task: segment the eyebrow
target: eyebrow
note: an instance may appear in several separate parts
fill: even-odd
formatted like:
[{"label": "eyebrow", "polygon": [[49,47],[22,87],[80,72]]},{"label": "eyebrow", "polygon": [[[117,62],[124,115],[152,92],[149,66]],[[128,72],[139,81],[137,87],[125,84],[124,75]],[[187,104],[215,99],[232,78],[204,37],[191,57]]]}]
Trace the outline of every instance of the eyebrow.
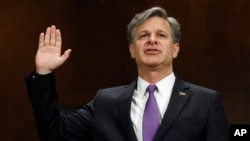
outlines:
[{"label": "eyebrow", "polygon": [[[164,34],[169,34],[169,32],[161,29],[159,29],[155,32],[166,33]],[[138,34],[139,35],[143,33],[148,33],[150,31],[148,30],[142,30],[144,31],[139,31]]]},{"label": "eyebrow", "polygon": [[157,32],[162,32],[168,34],[170,32],[163,30],[159,29],[161,30],[157,30]]}]

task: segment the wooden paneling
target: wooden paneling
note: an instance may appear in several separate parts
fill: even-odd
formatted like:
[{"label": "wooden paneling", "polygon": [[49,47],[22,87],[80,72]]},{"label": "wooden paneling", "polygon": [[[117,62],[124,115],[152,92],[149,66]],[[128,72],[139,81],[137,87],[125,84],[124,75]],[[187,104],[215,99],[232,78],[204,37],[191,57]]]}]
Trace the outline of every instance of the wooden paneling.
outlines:
[{"label": "wooden paneling", "polygon": [[72,48],[73,51],[69,60],[60,68],[56,72],[57,85],[60,99],[60,105],[63,107],[76,107],[81,106],[95,96],[96,91],[100,88],[108,87],[130,83],[137,75],[135,63],[130,57],[128,50],[128,44],[126,38],[126,27],[132,17],[137,13],[152,6],[158,5],[166,8],[169,14],[179,19],[182,26],[181,52],[175,62],[175,72],[184,80],[218,90],[221,94],[221,96],[225,109],[230,124],[241,123],[250,123],[250,109],[248,89],[250,82],[250,55],[250,1],[246,0],[189,0],[185,1],[179,0],[172,1],[168,0],[149,0],[139,1],[129,0],[125,1],[119,0],[56,0],[52,1],[48,0],[39,1],[27,0],[20,1],[16,0],[9,1],[0,1],[0,63],[1,67],[0,72],[0,104],[1,108],[0,123],[0,140],[7,141],[38,140],[35,128],[32,110],[29,100],[26,93],[26,88],[23,77],[34,69],[34,57],[37,46],[39,33],[45,30],[46,27],[54,24],[61,29],[63,37],[63,49]]}]

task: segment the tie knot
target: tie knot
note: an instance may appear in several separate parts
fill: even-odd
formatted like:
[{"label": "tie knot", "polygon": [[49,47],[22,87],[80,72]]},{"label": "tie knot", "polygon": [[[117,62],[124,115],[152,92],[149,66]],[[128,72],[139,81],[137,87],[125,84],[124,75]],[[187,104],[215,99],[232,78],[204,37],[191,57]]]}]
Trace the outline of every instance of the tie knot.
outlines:
[{"label": "tie knot", "polygon": [[147,87],[147,91],[150,93],[154,92],[157,88],[157,86],[155,85],[150,85]]}]

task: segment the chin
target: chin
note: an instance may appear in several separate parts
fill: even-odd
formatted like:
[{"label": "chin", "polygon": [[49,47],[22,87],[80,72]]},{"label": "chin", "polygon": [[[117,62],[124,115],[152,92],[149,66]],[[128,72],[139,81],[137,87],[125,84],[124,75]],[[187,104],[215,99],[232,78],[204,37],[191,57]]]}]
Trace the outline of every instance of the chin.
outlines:
[{"label": "chin", "polygon": [[158,66],[160,64],[158,63],[147,63],[146,65],[149,67],[153,68]]}]

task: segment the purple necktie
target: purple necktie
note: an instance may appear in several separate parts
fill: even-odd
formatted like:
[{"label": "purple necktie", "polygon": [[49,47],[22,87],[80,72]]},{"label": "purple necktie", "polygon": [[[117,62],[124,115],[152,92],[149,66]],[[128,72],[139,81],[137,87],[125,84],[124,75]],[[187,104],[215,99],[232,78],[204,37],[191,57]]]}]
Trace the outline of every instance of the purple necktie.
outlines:
[{"label": "purple necktie", "polygon": [[154,95],[154,91],[157,89],[156,85],[149,85],[147,88],[148,93],[149,91],[149,95],[145,108],[143,118],[143,126],[142,124],[143,130],[143,141],[152,141],[156,132],[158,128],[160,123],[159,122],[159,112],[156,100]]}]

